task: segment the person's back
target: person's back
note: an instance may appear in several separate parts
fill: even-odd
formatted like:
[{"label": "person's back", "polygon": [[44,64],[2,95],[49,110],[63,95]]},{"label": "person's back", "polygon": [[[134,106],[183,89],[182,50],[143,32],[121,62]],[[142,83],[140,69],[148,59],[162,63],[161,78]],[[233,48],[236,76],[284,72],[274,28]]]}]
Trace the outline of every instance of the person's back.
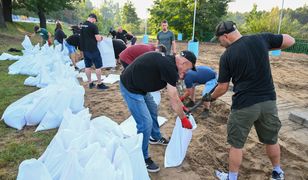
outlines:
[{"label": "person's back", "polygon": [[125,49],[125,50],[120,53],[119,58],[124,62],[127,64],[131,64],[136,58],[145,53],[151,51],[155,51],[155,46],[151,45],[143,44],[136,44],[138,45],[131,46]]},{"label": "person's back", "polygon": [[118,61],[119,57],[119,54],[127,48],[125,43],[123,43],[125,42],[119,39],[112,39],[113,46],[115,57]]},{"label": "person's back", "polygon": [[196,71],[189,70],[185,75],[185,77],[184,79],[186,87],[189,86],[189,88],[193,86],[193,84],[204,84],[209,81],[215,78],[216,77],[216,73],[212,68],[205,66],[196,66]]},{"label": "person's back", "polygon": [[272,47],[271,43],[277,43],[277,45],[273,44],[274,47],[278,46],[283,42],[273,41],[269,41],[273,35],[264,33],[264,34],[253,35],[247,36],[243,36],[238,40],[230,45],[226,50],[222,56],[222,61],[226,61],[222,64],[228,64],[228,68],[232,70],[232,81],[234,85],[233,91],[234,91],[232,108],[238,109],[240,108],[249,106],[256,103],[265,101],[270,100],[275,100],[276,96],[273,83],[270,67],[268,52]]},{"label": "person's back", "polygon": [[67,37],[65,33],[64,33],[62,29],[58,28],[55,33],[55,38],[54,39],[58,41],[58,43],[62,44],[63,43],[63,39],[65,39]]},{"label": "person's back", "polygon": [[76,34],[72,34],[74,35],[69,36],[66,40],[67,43],[73,46],[77,49],[77,48],[80,49],[80,35]]}]

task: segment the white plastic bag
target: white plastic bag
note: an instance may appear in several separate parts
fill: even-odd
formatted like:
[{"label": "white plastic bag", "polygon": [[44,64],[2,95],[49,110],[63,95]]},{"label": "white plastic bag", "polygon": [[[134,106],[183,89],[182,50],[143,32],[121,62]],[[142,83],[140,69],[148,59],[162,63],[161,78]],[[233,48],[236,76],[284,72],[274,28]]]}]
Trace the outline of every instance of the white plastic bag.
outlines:
[{"label": "white plastic bag", "polygon": [[114,52],[112,41],[112,39],[110,38],[104,38],[103,40],[97,43],[97,46],[100,52],[102,60],[103,66],[104,67],[114,67],[116,66],[116,62]]},{"label": "white plastic bag", "polygon": [[46,167],[41,161],[34,159],[28,159],[30,160],[25,160],[20,164],[17,177],[17,180],[52,180],[51,176],[48,171]]},{"label": "white plastic bag", "polygon": [[197,126],[194,119],[192,115],[191,116],[190,114],[189,119],[193,127],[192,129],[187,129],[182,127],[181,121],[179,117],[177,117],[176,122],[176,124],[173,130],[171,138],[168,144],[165,152],[164,165],[166,167],[175,167],[180,165],[183,161],[186,155],[187,150],[192,137],[192,132]]}]

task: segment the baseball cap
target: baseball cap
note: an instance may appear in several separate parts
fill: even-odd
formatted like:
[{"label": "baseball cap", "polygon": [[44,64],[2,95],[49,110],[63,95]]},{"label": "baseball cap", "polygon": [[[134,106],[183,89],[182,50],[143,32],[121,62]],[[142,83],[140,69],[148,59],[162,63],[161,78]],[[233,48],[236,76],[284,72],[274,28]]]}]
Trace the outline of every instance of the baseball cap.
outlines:
[{"label": "baseball cap", "polygon": [[193,71],[196,71],[195,64],[197,59],[194,53],[190,51],[186,50],[180,52],[180,56],[184,57],[185,58],[192,63],[193,67],[192,68]]},{"label": "baseball cap", "polygon": [[215,35],[211,40],[211,42],[213,42],[217,40],[219,36],[224,35],[222,34],[227,34],[236,30],[237,28],[236,29],[236,24],[232,21],[223,21],[221,22],[216,26],[215,31]]},{"label": "baseball cap", "polygon": [[91,15],[90,13],[88,17],[93,18],[95,18],[97,22],[97,16],[93,13],[91,13]]}]

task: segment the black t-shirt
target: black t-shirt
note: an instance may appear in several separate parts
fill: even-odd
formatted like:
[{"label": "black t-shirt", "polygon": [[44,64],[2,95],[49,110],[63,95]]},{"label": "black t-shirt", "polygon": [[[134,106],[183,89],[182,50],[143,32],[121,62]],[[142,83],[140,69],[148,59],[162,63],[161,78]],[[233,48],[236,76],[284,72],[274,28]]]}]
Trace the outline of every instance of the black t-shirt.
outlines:
[{"label": "black t-shirt", "polygon": [[146,93],[156,91],[166,87],[167,83],[175,87],[177,82],[179,78],[174,56],[164,56],[160,53],[156,52],[149,52],[140,56],[131,64],[123,71],[120,77],[122,83],[126,88],[129,91],[133,93],[146,95]]},{"label": "black t-shirt", "polygon": [[234,94],[232,98],[232,109],[239,109],[250,106],[257,103],[269,100],[276,100],[276,95],[272,78],[269,59],[268,51],[273,48],[280,48],[283,40],[282,35],[276,35],[269,33],[264,33],[262,34],[244,36],[230,45],[223,54],[220,59],[219,75],[218,82],[222,83],[229,82],[231,78],[234,85]]},{"label": "black t-shirt", "polygon": [[55,35],[54,39],[58,41],[58,42],[62,44],[63,43],[63,39],[65,39],[67,37],[65,33],[62,31],[64,30],[62,30],[58,28],[57,30],[56,28]]},{"label": "black t-shirt", "polygon": [[69,45],[76,46],[74,47],[80,49],[80,36],[77,34],[76,34],[69,36],[66,40],[66,41]]},{"label": "black t-shirt", "polygon": [[117,59],[119,58],[119,54],[124,50],[126,49],[126,45],[122,40],[118,39],[113,39],[112,41],[114,50],[115,58]]},{"label": "black t-shirt", "polygon": [[126,30],[122,30],[122,32],[116,32],[116,39],[120,39],[124,41],[126,43],[127,42],[127,38],[126,37],[127,31]]},{"label": "black t-shirt", "polygon": [[85,21],[81,26],[80,40],[81,48],[82,51],[86,51],[93,52],[98,51],[97,42],[95,35],[97,35],[99,34],[98,27],[94,24],[88,21]]}]

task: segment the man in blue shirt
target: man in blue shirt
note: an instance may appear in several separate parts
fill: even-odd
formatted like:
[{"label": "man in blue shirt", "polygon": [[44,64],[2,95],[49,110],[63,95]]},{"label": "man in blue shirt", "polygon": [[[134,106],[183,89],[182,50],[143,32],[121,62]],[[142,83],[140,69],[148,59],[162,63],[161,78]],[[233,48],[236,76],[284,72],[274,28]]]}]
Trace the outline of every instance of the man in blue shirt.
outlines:
[{"label": "man in blue shirt", "polygon": [[[181,101],[185,101],[185,98],[189,97],[189,102],[185,106],[190,107],[194,106],[195,98],[195,86],[203,84],[205,85],[204,89],[202,93],[202,97],[205,94],[210,92],[215,86],[217,82],[216,77],[216,73],[212,68],[205,66],[197,66],[195,71],[191,71],[191,70],[187,72],[184,79],[185,83],[186,89],[183,95],[183,96],[180,97]],[[210,102],[205,102],[204,105],[205,106],[204,110],[202,114],[203,117],[207,117],[209,112]]]}]

